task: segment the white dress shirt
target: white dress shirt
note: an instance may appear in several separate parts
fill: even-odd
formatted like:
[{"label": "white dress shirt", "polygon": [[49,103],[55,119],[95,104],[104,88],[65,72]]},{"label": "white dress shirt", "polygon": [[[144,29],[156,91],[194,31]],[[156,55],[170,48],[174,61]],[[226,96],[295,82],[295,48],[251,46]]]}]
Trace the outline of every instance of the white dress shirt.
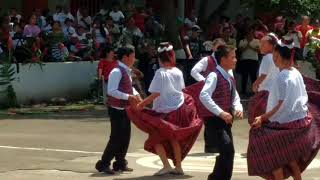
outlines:
[{"label": "white dress shirt", "polygon": [[176,110],[183,105],[184,101],[184,95],[182,91],[185,87],[185,85],[183,77],[183,73],[177,68],[175,67],[170,69],[162,68],[161,68],[157,70],[153,79],[150,85],[149,90],[150,93],[160,93],[160,96],[156,98],[153,102],[153,110],[160,113],[169,113],[175,110]]},{"label": "white dress shirt", "polygon": [[[119,68],[116,67],[111,71],[109,75],[109,79],[107,85],[107,93],[108,95],[117,99],[125,100],[129,100],[128,99],[130,95],[122,92],[118,90],[119,88],[119,84],[122,77],[122,74]],[[132,84],[131,69],[120,61],[118,61],[118,65],[124,68],[126,71],[130,79],[130,80]],[[139,95],[139,93],[134,89],[136,88],[132,87],[133,91],[133,95]],[[123,108],[116,107],[112,107],[121,110],[123,110]]]},{"label": "white dress shirt", "polygon": [[[206,79],[201,73],[206,71],[206,70],[208,66],[208,61],[212,59],[209,59],[211,58],[205,57],[203,58],[193,67],[191,71],[191,75],[196,81],[201,82],[199,81],[204,81]],[[218,63],[216,61],[214,54],[214,53],[211,55],[216,63],[217,65]],[[231,69],[230,71],[227,72],[233,77],[233,73]]]},{"label": "white dress shirt", "polygon": [[[216,88],[218,79],[216,74],[215,72],[211,72],[208,76],[205,82],[205,84],[200,94],[199,98],[202,104],[211,112],[215,115],[218,116],[224,111],[216,104],[212,98],[212,96]],[[238,92],[237,91],[234,86],[232,96],[232,110],[235,111],[239,111],[243,112],[243,109]],[[231,79],[233,77],[232,76],[219,66],[217,66],[217,70],[221,73],[224,78],[227,79],[230,85],[230,92],[232,89],[233,83]]]},{"label": "white dress shirt", "polygon": [[273,60],[273,56],[272,53],[268,53],[270,54],[265,55],[262,60],[261,63],[259,70],[259,76],[264,75],[266,75],[266,77],[263,81],[259,86],[259,87],[258,91],[262,91],[264,90],[269,92],[273,82],[277,76],[278,72],[279,74],[279,70],[275,65]]},{"label": "white dress shirt", "polygon": [[282,70],[278,75],[272,86],[269,96],[267,106],[267,112],[270,112],[280,101],[284,101],[283,102],[278,111],[272,116],[268,119],[272,122],[286,123],[305,118],[307,116],[308,106],[307,108],[308,97],[305,85],[302,76],[298,70],[294,68],[291,70]]}]

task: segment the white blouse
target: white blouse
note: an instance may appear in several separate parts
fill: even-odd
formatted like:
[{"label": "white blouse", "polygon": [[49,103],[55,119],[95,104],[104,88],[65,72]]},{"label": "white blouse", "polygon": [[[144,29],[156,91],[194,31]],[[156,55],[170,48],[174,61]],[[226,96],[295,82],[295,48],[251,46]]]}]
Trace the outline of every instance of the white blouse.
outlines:
[{"label": "white blouse", "polygon": [[170,69],[162,68],[161,68],[157,70],[149,88],[149,92],[152,93],[160,93],[160,96],[156,98],[153,102],[153,110],[160,113],[169,113],[175,110],[176,110],[183,105],[184,101],[184,95],[182,91],[185,87],[184,79],[183,78],[183,73],[177,68],[175,67]]},{"label": "white blouse", "polygon": [[277,76],[277,75],[279,72],[279,70],[275,65],[273,61],[273,56],[270,52],[270,54],[265,55],[262,60],[261,63],[259,70],[259,76],[264,75],[266,75],[266,77],[262,83],[260,85],[258,90],[261,91],[265,90],[266,91],[270,91],[270,88],[273,82]]},{"label": "white blouse", "polygon": [[286,123],[290,122],[304,118],[307,116],[308,106],[307,108],[308,97],[305,85],[302,76],[298,70],[294,68],[291,70],[282,70],[278,75],[272,86],[269,96],[267,106],[267,112],[271,111],[282,99],[283,104],[275,114],[268,119],[272,122]]}]

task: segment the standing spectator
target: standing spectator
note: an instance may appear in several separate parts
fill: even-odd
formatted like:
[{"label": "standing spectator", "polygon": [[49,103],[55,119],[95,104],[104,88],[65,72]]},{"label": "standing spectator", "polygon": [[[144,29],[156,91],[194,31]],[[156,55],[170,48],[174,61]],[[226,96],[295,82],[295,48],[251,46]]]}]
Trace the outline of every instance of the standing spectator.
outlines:
[{"label": "standing spectator", "polygon": [[37,18],[36,15],[33,15],[30,17],[29,24],[27,24],[24,28],[24,33],[23,31],[24,36],[29,37],[38,37],[39,33],[41,32],[40,28],[36,25]]},{"label": "standing spectator", "polygon": [[232,33],[232,29],[229,27],[224,27],[222,30],[222,35],[221,35],[223,39],[226,43],[226,44],[231,46],[236,47],[236,40],[232,38],[231,37]]},{"label": "standing spectator", "polygon": [[200,40],[200,34],[202,31],[198,25],[194,25],[192,28],[192,33],[191,37],[187,37],[185,38],[186,44],[186,54],[188,59],[192,59],[199,60],[201,57],[201,53],[205,51],[203,46],[203,42],[204,41]]},{"label": "standing spectator", "polygon": [[302,38],[300,44],[300,48],[302,49],[304,48],[306,44],[308,39],[307,38],[307,32],[313,29],[313,27],[309,25],[310,23],[310,18],[307,16],[302,16],[302,21],[301,25],[299,25],[296,27],[296,31],[300,32],[302,34]]},{"label": "standing spectator", "polygon": [[144,10],[143,8],[138,8],[136,13],[133,16],[134,20],[135,18],[135,23],[138,28],[143,32],[145,32],[145,20],[147,16],[147,15]]},{"label": "standing spectator", "polygon": [[93,37],[96,49],[98,51],[98,55],[100,54],[104,54],[104,52],[101,52],[107,44],[110,44],[109,37],[109,33],[107,29],[104,26],[102,21],[96,18],[93,24],[92,33],[92,37]]},{"label": "standing spectator", "polygon": [[301,41],[302,39],[302,35],[300,31],[296,31],[295,28],[295,23],[292,21],[288,23],[288,32],[284,37],[284,39],[289,40],[293,42],[296,56],[295,56],[294,60],[302,60],[303,58],[303,49],[300,48]]},{"label": "standing spectator", "polygon": [[196,11],[194,10],[192,10],[192,12],[190,16],[190,17],[185,18],[185,19],[184,23],[191,27],[195,25],[197,25],[198,21],[197,14],[196,16]]},{"label": "standing spectator", "polygon": [[146,47],[146,51],[140,55],[139,60],[138,68],[144,75],[144,85],[145,89],[143,90],[148,94],[146,95],[150,95],[150,93],[148,91],[150,85],[153,77],[154,77],[155,73],[158,68],[157,53],[155,45],[151,43],[148,43]]},{"label": "standing spectator", "polygon": [[116,62],[115,57],[114,50],[109,46],[107,46],[103,48],[103,54],[101,54],[101,58],[98,64],[98,79],[101,80],[106,81],[107,83],[109,75],[112,70],[118,65],[117,60]]},{"label": "standing spectator", "polygon": [[114,2],[112,6],[112,10],[110,11],[109,16],[114,20],[112,21],[116,24],[121,24],[122,21],[125,17],[120,9],[120,7],[119,3],[115,2]]},{"label": "standing spectator", "polygon": [[147,37],[154,39],[160,39],[161,36],[163,31],[163,26],[154,19],[155,18],[150,16],[146,18],[145,25],[145,33]]},{"label": "standing spectator", "polygon": [[242,76],[242,85],[241,89],[243,94],[247,94],[246,90],[247,90],[248,77],[249,75],[252,83],[256,81],[257,77],[257,73],[259,65],[258,59],[259,61],[258,53],[260,44],[259,40],[254,38],[253,30],[251,29],[246,33],[246,38],[240,41],[239,45],[239,49],[241,53],[241,56],[239,64],[240,64],[239,69]]},{"label": "standing spectator", "polygon": [[286,19],[281,16],[277,16],[279,17],[276,17],[274,25],[274,32],[280,37],[281,37],[286,34],[285,29]]}]

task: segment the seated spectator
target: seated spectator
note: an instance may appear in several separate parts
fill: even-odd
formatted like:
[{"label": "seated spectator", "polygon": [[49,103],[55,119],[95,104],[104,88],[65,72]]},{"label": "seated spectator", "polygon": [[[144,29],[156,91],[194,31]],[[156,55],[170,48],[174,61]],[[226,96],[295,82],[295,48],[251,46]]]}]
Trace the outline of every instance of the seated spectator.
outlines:
[{"label": "seated spectator", "polygon": [[19,14],[18,13],[16,8],[11,8],[10,11],[10,16],[9,14],[10,20],[10,22],[14,23],[17,24],[15,23],[20,23],[20,21],[22,18],[23,17]]},{"label": "seated spectator", "polygon": [[92,19],[90,15],[89,17],[89,13],[87,9],[83,9],[81,12],[81,15],[79,15],[80,19],[78,19],[78,25],[82,26],[83,27],[87,30],[91,30],[90,29],[92,23]]},{"label": "seated spectator", "polygon": [[90,36],[90,34],[87,34],[85,28],[81,26],[79,26],[76,30],[76,34],[72,35],[71,39],[70,40],[70,44],[71,44],[70,48],[71,54],[72,52],[75,56],[80,57],[84,60],[92,60],[93,54],[93,41]]},{"label": "seated spectator", "polygon": [[114,2],[112,5],[112,9],[109,14],[109,16],[114,20],[112,21],[116,24],[121,24],[122,21],[125,17],[120,9],[120,4],[118,2]]},{"label": "seated spectator", "polygon": [[105,26],[109,33],[110,39],[111,42],[115,42],[119,39],[120,33],[120,29],[118,25],[113,23],[113,21],[111,17],[107,17],[105,22]]},{"label": "seated spectator", "polygon": [[65,47],[64,43],[66,40],[64,37],[64,35],[61,29],[61,26],[59,21],[55,21],[52,26],[52,32],[48,34],[48,44],[51,57],[53,61],[64,61],[69,55],[68,49]]},{"label": "seated spectator", "polygon": [[67,18],[64,23],[65,24],[63,28],[63,32],[66,39],[70,39],[71,36],[76,33],[75,28],[73,26],[73,20],[68,18]]},{"label": "seated spectator", "polygon": [[37,19],[36,15],[33,15],[30,17],[29,24],[27,24],[24,28],[24,30],[23,35],[27,37],[38,37],[41,31],[39,27],[36,24]]},{"label": "seated spectator", "polygon": [[107,44],[110,44],[109,35],[109,34],[108,30],[104,27],[103,22],[99,19],[95,19],[94,23],[93,24],[92,32],[92,36],[94,40],[95,45],[98,55],[99,57],[99,55],[104,48]]},{"label": "seated spectator", "polygon": [[142,42],[143,38],[144,37],[142,32],[140,30],[135,24],[135,22],[133,18],[131,17],[129,17],[127,21],[126,26],[123,30],[122,34],[120,38],[120,43],[123,45],[128,45],[126,44],[133,45],[134,47],[138,47],[138,45]]}]

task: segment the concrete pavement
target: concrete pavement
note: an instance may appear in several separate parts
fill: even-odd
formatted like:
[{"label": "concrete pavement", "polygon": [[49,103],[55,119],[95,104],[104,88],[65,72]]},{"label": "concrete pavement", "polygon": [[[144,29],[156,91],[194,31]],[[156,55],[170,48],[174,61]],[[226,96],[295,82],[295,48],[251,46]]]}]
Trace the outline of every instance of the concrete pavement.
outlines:
[{"label": "concrete pavement", "polygon": [[[206,179],[207,175],[212,171],[215,157],[211,155],[203,153],[203,133],[201,133],[189,156],[184,160],[183,165],[186,175],[184,176],[175,176],[171,175],[163,177],[153,177],[152,174],[156,172],[161,166],[160,160],[155,156],[144,151],[143,146],[147,135],[132,126],[132,136],[128,156],[129,163],[130,167],[134,168],[134,172],[109,176],[97,173],[94,167],[95,163],[100,157],[101,153],[104,149],[107,141],[110,130],[110,124],[104,111],[98,112],[80,112],[56,114],[51,114],[44,116],[15,116],[11,118],[0,119],[0,180],[98,180],[102,179],[129,180],[181,179],[200,180]],[[233,127],[233,132],[235,140],[236,154],[233,180],[256,180],[261,178],[255,177],[248,177],[247,172],[245,154],[248,142],[248,132],[249,128],[245,120],[241,121],[236,121]],[[320,156],[318,155],[309,168],[303,175],[303,180],[320,180]]]}]

